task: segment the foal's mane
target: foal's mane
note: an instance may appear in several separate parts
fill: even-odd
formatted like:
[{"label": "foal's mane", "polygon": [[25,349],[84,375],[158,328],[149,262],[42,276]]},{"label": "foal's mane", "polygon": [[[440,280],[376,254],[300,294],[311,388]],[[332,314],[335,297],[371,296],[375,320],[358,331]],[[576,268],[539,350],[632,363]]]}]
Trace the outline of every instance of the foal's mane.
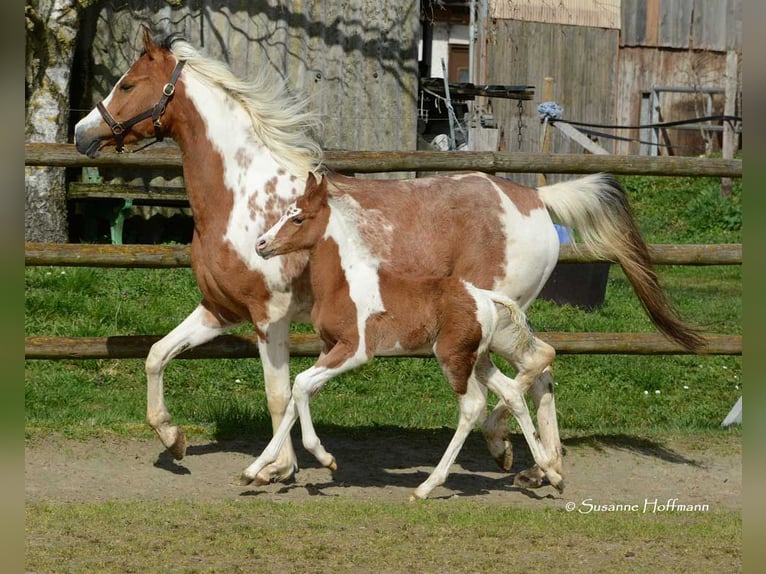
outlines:
[{"label": "foal's mane", "polygon": [[289,90],[285,81],[266,66],[261,66],[256,76],[248,81],[237,78],[225,63],[203,55],[187,41],[175,34],[171,34],[161,44],[180,60],[186,61],[185,68],[207,83],[219,86],[246,110],[251,119],[253,132],[274,154],[277,159],[293,174],[301,175],[318,169],[322,161],[322,150],[314,136],[322,128],[318,114],[310,109],[308,96],[300,96]]}]

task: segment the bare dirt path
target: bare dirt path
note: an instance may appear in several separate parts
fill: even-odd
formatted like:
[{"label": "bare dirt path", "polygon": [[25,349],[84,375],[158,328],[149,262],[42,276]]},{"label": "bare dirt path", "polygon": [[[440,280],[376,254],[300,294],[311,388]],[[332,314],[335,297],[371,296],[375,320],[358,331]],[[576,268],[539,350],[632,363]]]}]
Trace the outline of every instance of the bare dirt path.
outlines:
[{"label": "bare dirt path", "polygon": [[[55,437],[28,439],[25,449],[25,496],[29,503],[93,502],[152,499],[209,501],[247,496],[267,497],[272,500],[299,502],[319,496],[330,496],[359,501],[369,500],[404,501],[433,468],[450,439],[450,431],[385,431],[350,437],[338,434],[323,436],[323,443],[335,456],[340,467],[334,475],[319,465],[297,445],[301,469],[292,485],[274,484],[263,487],[243,487],[237,482],[240,473],[266,444],[262,441],[192,442],[183,461],[174,462],[156,440],[106,439],[79,441]],[[663,505],[675,499],[677,504],[708,504],[710,510],[741,510],[741,437],[720,436],[711,441],[697,437],[672,437],[665,439],[603,436],[564,440],[566,490],[560,495],[551,486],[530,492],[513,487],[511,475],[499,471],[490,458],[479,432],[471,434],[446,484],[433,492],[432,497],[467,497],[473,500],[522,507],[565,507],[567,502],[587,511],[588,505],[635,504]],[[516,450],[513,473],[529,466],[529,456],[520,437],[513,437]]]}]

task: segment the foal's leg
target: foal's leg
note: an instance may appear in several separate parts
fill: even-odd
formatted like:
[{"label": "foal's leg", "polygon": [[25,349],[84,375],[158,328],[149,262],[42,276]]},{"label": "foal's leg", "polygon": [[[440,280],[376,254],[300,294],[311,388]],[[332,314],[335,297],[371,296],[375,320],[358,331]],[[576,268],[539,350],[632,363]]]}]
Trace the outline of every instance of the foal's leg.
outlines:
[{"label": "foal's leg", "polygon": [[283,417],[271,440],[262,453],[242,474],[241,481],[244,485],[255,481],[259,485],[269,482],[261,480],[262,470],[274,462],[288,437],[295,422],[300,416],[304,445],[321,463],[332,470],[337,468],[334,457],[323,448],[314,430],[308,405],[310,397],[321,389],[324,384],[333,377],[366,362],[366,359],[355,357],[353,351],[342,345],[337,345],[328,353],[320,357],[316,364],[298,375],[293,386],[293,394],[288,404]]},{"label": "foal's leg", "polygon": [[460,414],[458,426],[453,437],[440,461],[434,470],[424,482],[420,484],[410,498],[411,502],[417,499],[425,499],[434,488],[444,483],[448,476],[450,468],[455,461],[466,439],[486,409],[486,387],[478,383],[473,375],[469,378],[466,391],[463,395],[459,395],[459,402]]},{"label": "foal's leg", "polygon": [[528,444],[533,457],[537,466],[548,478],[551,484],[560,491],[563,491],[564,484],[563,478],[555,466],[555,458],[550,456],[540,439],[532,421],[524,396],[528,386],[532,381],[524,382],[524,374],[522,370],[515,380],[507,377],[487,359],[487,364],[482,365],[481,374],[489,389],[496,393],[501,400],[514,415]]},{"label": "foal's leg", "polygon": [[[563,474],[563,450],[561,445],[555,405],[553,385],[554,385],[552,371],[549,366],[542,374],[535,379],[530,391],[536,411],[539,431],[542,443],[548,455],[554,457],[550,465],[560,474]],[[537,488],[542,486],[545,474],[537,464],[532,467],[517,474],[514,478],[514,484],[527,488]]]},{"label": "foal's leg", "polygon": [[164,369],[169,361],[182,352],[211,340],[233,325],[222,322],[206,308],[204,304],[200,304],[187,318],[167,335],[152,346],[145,363],[145,370],[147,377],[147,420],[165,446],[175,459],[182,459],[186,449],[186,440],[183,430],[170,424],[171,418],[164,401],[163,378]]},{"label": "foal's leg", "polygon": [[481,427],[482,433],[491,455],[501,469],[508,473],[511,470],[513,461],[513,449],[508,421],[511,413],[501,400],[491,412],[484,422]]}]

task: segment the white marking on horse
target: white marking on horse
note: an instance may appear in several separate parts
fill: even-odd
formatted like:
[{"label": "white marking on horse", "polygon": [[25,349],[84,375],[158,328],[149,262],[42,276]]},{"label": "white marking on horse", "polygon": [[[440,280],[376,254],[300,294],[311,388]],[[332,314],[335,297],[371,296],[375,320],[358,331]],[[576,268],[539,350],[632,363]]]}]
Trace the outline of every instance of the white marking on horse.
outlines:
[{"label": "white marking on horse", "polygon": [[[208,139],[221,155],[224,169],[223,177],[225,186],[232,191],[234,204],[227,225],[224,237],[249,268],[263,273],[270,287],[280,290],[284,289],[280,259],[266,260],[256,255],[255,243],[259,235],[266,229],[269,204],[273,204],[272,210],[281,211],[282,206],[295,199],[295,184],[263,143],[255,139],[251,126],[252,120],[243,107],[235,104],[222,89],[202,83],[189,73],[185,79],[187,93],[202,117],[206,127]],[[227,117],[227,122],[219,121],[221,117]]]},{"label": "white marking on horse", "polygon": [[338,246],[341,266],[349,285],[350,296],[357,309],[357,323],[359,338],[359,343],[356,353],[358,357],[366,356],[366,344],[365,335],[367,319],[371,316],[385,311],[380,291],[378,271],[380,260],[371,253],[367,245],[360,236],[357,225],[358,215],[362,207],[349,195],[336,198],[329,197],[328,201],[332,207],[324,238],[334,240]]}]

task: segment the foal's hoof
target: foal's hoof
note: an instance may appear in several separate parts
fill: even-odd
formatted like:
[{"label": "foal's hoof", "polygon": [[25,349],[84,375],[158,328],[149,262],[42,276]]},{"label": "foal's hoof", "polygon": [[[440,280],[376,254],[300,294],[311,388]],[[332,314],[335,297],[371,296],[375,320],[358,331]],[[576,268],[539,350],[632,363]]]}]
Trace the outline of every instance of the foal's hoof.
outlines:
[{"label": "foal's hoof", "polygon": [[511,448],[509,448],[502,453],[494,458],[500,469],[506,472],[510,472],[513,462],[513,452]]},{"label": "foal's hoof", "polygon": [[187,446],[187,442],[185,434],[183,430],[176,426],[162,425],[158,427],[152,427],[158,437],[167,450],[175,460],[180,460],[184,458]]},{"label": "foal's hoof", "polygon": [[513,481],[514,486],[527,489],[535,489],[540,488],[544,485],[545,475],[536,465],[535,467],[523,471],[516,474]]},{"label": "foal's hoof", "polygon": [[333,473],[337,471],[338,466],[336,460],[333,458],[331,462],[327,465],[327,468]]},{"label": "foal's hoof", "polygon": [[240,485],[243,486],[253,485],[258,486],[263,486],[269,484],[270,482],[269,480],[265,480],[257,475],[255,477],[251,477],[243,472],[240,476]]}]

